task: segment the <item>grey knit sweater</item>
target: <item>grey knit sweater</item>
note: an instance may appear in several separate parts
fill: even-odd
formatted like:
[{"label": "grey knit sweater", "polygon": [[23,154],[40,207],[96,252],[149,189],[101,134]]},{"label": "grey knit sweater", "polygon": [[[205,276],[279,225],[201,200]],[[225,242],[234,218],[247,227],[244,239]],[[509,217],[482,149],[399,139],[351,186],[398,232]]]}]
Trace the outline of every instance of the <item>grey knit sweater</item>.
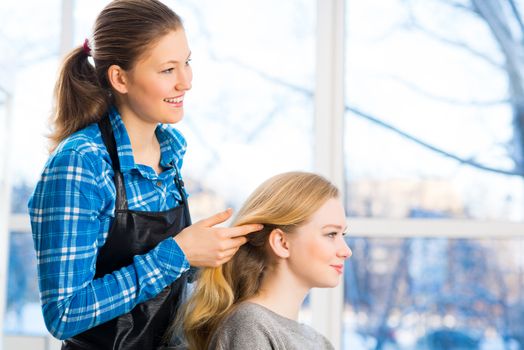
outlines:
[{"label": "grey knit sweater", "polygon": [[226,319],[219,327],[212,339],[210,345],[209,350],[292,350],[332,350],[334,349],[330,342],[323,336],[310,327],[279,315],[260,305],[248,302],[244,302],[237,307]]}]

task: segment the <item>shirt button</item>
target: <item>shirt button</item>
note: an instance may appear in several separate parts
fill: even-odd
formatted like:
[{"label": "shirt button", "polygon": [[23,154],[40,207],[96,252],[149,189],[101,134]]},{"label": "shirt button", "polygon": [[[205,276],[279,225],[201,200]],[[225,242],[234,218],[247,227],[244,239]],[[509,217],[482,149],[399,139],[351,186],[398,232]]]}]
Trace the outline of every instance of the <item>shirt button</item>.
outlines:
[{"label": "shirt button", "polygon": [[159,188],[160,187],[162,186],[162,182],[161,181],[157,181],[156,184]]}]

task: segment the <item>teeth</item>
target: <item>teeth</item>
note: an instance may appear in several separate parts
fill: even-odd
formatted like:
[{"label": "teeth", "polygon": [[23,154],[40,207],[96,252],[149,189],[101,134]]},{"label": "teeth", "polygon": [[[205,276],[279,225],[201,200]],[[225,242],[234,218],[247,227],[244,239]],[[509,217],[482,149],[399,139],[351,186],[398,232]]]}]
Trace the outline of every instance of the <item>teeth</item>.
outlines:
[{"label": "teeth", "polygon": [[164,100],[165,102],[174,103],[179,103],[183,101],[183,96],[179,96],[181,97],[173,98],[165,98]]}]

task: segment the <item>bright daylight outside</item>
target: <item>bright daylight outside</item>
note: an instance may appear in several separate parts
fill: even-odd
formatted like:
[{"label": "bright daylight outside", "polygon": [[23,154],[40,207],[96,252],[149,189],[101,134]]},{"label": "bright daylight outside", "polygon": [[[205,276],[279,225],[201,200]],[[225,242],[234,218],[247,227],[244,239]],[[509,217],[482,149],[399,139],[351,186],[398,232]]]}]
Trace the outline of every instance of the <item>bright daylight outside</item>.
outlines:
[{"label": "bright daylight outside", "polygon": [[[524,350],[524,231],[514,235],[498,235],[504,224],[524,224],[524,2],[515,0],[345,0],[345,99],[344,136],[345,204],[348,221],[348,243],[354,253],[344,269],[344,300],[341,348],[355,350],[439,350],[443,349]],[[193,90],[187,95],[184,120],[178,126],[189,143],[183,171],[194,221],[227,207],[238,208],[249,192],[263,180],[276,173],[291,170],[313,170],[315,65],[317,0],[165,0],[183,18],[192,53]],[[81,45],[90,34],[94,18],[108,1],[24,1],[4,0],[0,1],[0,117],[4,142],[0,148],[1,181],[12,186],[9,216],[9,252],[3,332],[7,335],[47,336],[40,309],[34,248],[27,216],[27,201],[47,158],[47,123],[52,107],[52,90],[61,55],[65,27],[73,34],[69,47]],[[407,223],[422,220],[428,224],[452,220],[489,223],[490,235],[465,237],[452,229],[437,233],[391,234],[386,227],[379,235],[353,235],[351,229],[352,218]],[[72,4],[70,25],[61,21],[65,2]],[[306,300],[301,317],[308,324],[313,316]]]},{"label": "bright daylight outside", "polygon": [[[506,223],[522,223],[524,219],[524,149],[523,68],[524,46],[523,3],[519,1],[477,0],[347,1],[346,46],[346,101],[345,142],[349,241],[354,253],[345,272],[344,349],[524,349],[524,243],[521,230],[519,236],[501,235]],[[401,219],[408,223],[424,219],[428,231],[435,222],[451,220],[485,223],[490,231],[477,238],[474,233],[467,237],[451,224],[447,230],[428,236],[424,231],[412,233],[417,237],[401,234],[391,238],[386,227],[383,233],[372,237],[351,236],[351,217],[377,219],[392,223]]]}]

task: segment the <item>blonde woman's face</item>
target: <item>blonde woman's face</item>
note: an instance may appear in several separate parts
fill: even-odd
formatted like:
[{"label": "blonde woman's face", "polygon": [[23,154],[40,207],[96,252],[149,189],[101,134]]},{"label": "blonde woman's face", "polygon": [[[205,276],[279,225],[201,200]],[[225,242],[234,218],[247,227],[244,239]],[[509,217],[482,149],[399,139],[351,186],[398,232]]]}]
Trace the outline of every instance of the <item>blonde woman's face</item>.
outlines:
[{"label": "blonde woman's face", "polygon": [[320,287],[335,287],[340,281],[343,274],[344,262],[352,253],[344,238],[344,233],[346,226],[346,220],[343,206],[339,199],[331,198],[315,212],[306,224],[298,228],[296,232],[288,235],[289,251],[288,265],[292,273],[297,279],[300,284],[307,288]]}]

